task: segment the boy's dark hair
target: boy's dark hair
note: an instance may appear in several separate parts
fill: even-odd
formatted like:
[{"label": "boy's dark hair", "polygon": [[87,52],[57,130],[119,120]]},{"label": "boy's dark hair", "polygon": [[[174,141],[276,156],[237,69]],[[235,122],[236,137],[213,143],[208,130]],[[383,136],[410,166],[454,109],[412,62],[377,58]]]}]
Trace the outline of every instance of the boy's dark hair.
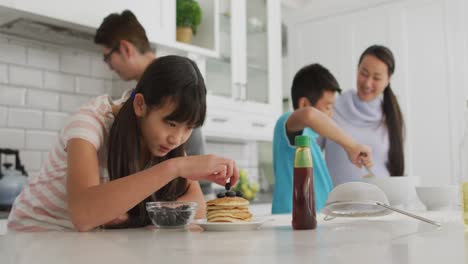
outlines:
[{"label": "boy's dark hair", "polygon": [[94,39],[94,44],[102,45],[108,48],[112,48],[117,46],[121,40],[125,40],[131,42],[142,54],[151,50],[151,49],[145,30],[132,12],[128,10],[124,10],[121,14],[113,13],[105,17],[103,21],[97,30]]},{"label": "boy's dark hair", "polygon": [[299,99],[302,97],[306,97],[310,102],[314,106],[317,102],[323,95],[324,91],[331,91],[341,93],[341,90],[337,81],[330,71],[321,65],[316,63],[305,66],[298,71],[294,77],[291,92],[292,101],[294,109],[298,109]]}]

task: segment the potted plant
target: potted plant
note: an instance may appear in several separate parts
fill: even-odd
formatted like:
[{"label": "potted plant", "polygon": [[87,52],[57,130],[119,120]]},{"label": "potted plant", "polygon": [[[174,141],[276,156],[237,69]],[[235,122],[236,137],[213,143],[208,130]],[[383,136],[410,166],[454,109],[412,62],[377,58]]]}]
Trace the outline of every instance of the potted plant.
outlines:
[{"label": "potted plant", "polygon": [[197,27],[200,26],[202,13],[199,4],[194,0],[177,0],[177,9],[176,13],[177,19],[177,41],[188,43],[190,43],[193,35],[197,33]]}]

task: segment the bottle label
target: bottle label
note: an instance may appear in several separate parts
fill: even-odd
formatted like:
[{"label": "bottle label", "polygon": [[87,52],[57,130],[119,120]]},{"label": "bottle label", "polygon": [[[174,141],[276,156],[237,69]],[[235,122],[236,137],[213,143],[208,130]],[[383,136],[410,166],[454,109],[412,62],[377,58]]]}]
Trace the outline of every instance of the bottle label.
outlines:
[{"label": "bottle label", "polygon": [[298,147],[296,151],[294,165],[295,168],[304,168],[313,167],[312,157],[311,156],[310,149],[305,147]]}]

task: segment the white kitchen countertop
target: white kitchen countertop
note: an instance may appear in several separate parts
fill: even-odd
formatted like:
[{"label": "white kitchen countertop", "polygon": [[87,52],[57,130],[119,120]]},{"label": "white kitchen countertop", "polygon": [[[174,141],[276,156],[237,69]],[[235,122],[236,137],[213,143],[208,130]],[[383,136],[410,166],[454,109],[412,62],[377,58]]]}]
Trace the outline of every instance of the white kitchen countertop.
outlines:
[{"label": "white kitchen countertop", "polygon": [[270,216],[275,220],[266,224],[259,230],[254,231],[220,232],[203,232],[196,226],[192,226],[189,231],[176,231],[156,230],[151,228],[123,230],[108,230],[85,233],[67,232],[23,233],[8,233],[0,236],[0,264],[17,263],[110,263],[114,264],[145,263],[169,263],[173,264],[200,263],[233,263],[237,264],[256,263],[325,263],[329,264],[340,263],[357,263],[361,264],[372,263],[394,263],[403,264],[410,263],[439,264],[468,263],[468,232],[466,236],[459,211],[448,212],[417,212],[421,215],[443,223],[440,228],[394,213],[387,216],[375,218],[343,218],[325,222],[320,214],[317,230],[293,231],[290,224],[291,215]]}]

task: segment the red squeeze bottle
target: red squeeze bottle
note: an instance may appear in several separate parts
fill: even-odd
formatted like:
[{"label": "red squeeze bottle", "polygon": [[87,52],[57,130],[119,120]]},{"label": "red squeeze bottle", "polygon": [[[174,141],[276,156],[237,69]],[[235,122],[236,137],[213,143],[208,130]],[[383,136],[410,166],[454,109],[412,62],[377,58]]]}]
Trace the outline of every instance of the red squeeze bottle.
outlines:
[{"label": "red squeeze bottle", "polygon": [[296,150],[295,154],[294,167],[293,205],[292,218],[292,226],[294,230],[302,230],[315,229],[317,225],[315,205],[315,201],[313,177],[313,163],[310,148],[310,138],[307,136],[296,136],[295,139]]}]

